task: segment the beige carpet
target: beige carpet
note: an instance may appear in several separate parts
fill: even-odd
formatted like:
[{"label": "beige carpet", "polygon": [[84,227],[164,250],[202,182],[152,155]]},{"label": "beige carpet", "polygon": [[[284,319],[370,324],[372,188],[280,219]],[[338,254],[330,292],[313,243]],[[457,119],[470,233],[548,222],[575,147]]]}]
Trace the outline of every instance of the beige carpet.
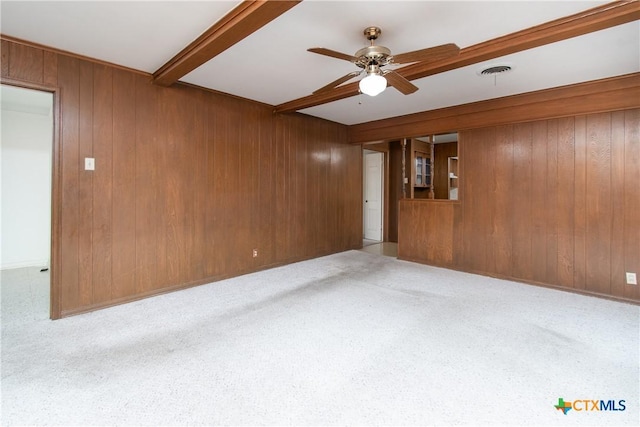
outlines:
[{"label": "beige carpet", "polygon": [[[46,307],[46,274],[2,271],[1,425],[424,425],[479,424],[554,425],[639,425],[639,332],[640,308],[636,306],[420,265],[359,251],[350,251],[56,321],[47,320]],[[622,400],[626,410],[585,410],[581,400],[615,402],[618,409]],[[565,414],[555,408],[560,398],[576,406]]]}]

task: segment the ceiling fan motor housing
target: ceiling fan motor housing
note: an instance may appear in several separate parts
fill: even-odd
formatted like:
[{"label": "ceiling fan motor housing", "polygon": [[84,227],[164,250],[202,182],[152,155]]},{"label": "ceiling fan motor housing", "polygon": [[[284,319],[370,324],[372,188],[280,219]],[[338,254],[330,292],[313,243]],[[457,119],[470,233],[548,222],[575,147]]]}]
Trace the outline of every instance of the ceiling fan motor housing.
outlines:
[{"label": "ceiling fan motor housing", "polygon": [[380,28],[375,26],[371,26],[364,29],[363,33],[367,39],[371,42],[371,45],[357,51],[354,56],[358,59],[354,63],[359,67],[365,69],[370,65],[384,66],[389,64],[392,61],[391,50],[383,46],[377,46],[373,44],[373,41],[377,39],[381,34],[382,32]]},{"label": "ceiling fan motor housing", "polygon": [[388,65],[391,60],[391,50],[383,46],[373,45],[358,50],[354,56],[358,59],[355,63],[358,67],[365,68],[373,62],[380,66]]}]

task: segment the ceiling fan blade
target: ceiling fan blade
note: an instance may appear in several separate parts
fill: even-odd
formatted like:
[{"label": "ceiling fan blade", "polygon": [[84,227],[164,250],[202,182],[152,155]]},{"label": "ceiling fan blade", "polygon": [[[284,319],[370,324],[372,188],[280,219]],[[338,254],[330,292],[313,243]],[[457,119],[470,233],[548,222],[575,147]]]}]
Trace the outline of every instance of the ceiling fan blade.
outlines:
[{"label": "ceiling fan blade", "polygon": [[327,56],[352,62],[356,63],[358,59],[354,56],[335,51],[330,49],[322,48],[311,48],[307,51]]},{"label": "ceiling fan blade", "polygon": [[330,90],[358,75],[363,71],[355,71],[350,73],[349,73],[315,91],[312,93],[315,94],[325,92]]},{"label": "ceiling fan blade", "polygon": [[387,70],[382,74],[387,80],[388,84],[392,86],[405,95],[407,95],[416,92],[419,88],[413,84],[408,80],[401,75],[392,70]]},{"label": "ceiling fan blade", "polygon": [[460,48],[456,45],[452,43],[404,53],[396,55],[393,55],[393,62],[397,64],[416,62],[430,62],[455,56],[459,54]]}]

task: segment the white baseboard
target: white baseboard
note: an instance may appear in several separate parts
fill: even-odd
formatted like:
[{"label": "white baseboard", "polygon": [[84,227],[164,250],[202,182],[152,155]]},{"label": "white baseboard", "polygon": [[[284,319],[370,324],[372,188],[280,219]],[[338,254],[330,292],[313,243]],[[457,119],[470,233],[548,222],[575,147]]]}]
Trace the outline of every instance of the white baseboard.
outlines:
[{"label": "white baseboard", "polygon": [[43,260],[34,260],[0,264],[0,270],[13,269],[19,268],[34,267],[39,267],[43,268],[45,267],[49,268],[49,262],[48,258]]}]

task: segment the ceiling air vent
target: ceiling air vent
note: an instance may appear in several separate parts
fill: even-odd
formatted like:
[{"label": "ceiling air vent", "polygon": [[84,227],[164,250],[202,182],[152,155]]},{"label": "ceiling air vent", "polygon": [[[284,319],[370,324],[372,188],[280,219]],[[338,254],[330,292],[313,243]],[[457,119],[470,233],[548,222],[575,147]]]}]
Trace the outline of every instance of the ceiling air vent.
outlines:
[{"label": "ceiling air vent", "polygon": [[503,73],[508,72],[512,70],[512,67],[507,65],[499,65],[495,66],[492,66],[488,68],[481,70],[480,73],[482,75],[491,75]]},{"label": "ceiling air vent", "polygon": [[499,74],[502,74],[510,72],[513,70],[513,65],[506,63],[499,64],[493,64],[480,69],[476,73],[480,76],[495,76]]}]

